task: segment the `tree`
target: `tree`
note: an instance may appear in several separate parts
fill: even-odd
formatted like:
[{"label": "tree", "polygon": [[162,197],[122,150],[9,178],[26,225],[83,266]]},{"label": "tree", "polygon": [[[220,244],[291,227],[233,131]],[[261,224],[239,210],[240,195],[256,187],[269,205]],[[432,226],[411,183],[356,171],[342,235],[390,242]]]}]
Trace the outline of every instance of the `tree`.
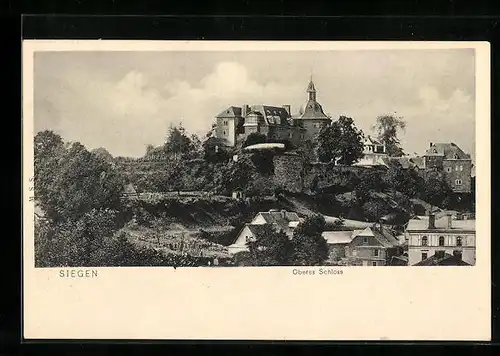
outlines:
[{"label": "tree", "polygon": [[291,242],[292,248],[292,253],[290,257],[290,264],[294,265],[309,266],[321,265],[328,257],[328,246],[326,241],[322,236],[326,223],[324,217],[321,215],[317,214],[307,218],[298,225],[293,234],[293,237]]},{"label": "tree", "polygon": [[411,197],[415,197],[422,191],[423,187],[423,179],[419,175],[417,171],[413,169],[407,169],[403,168],[399,162],[392,162],[389,166],[389,168],[386,172],[383,179],[386,182],[387,186],[396,191],[402,192]]},{"label": "tree", "polygon": [[147,144],[146,147],[146,156],[151,154],[155,148],[154,145],[150,144]]},{"label": "tree", "polygon": [[255,239],[247,243],[253,266],[274,266],[278,265],[282,266],[288,264],[289,255],[291,250],[291,244],[286,234],[282,231],[276,231],[272,225],[266,225],[268,224],[260,226],[259,232]]},{"label": "tree", "polygon": [[85,149],[83,145],[77,142],[66,148],[59,136],[49,132],[43,132],[36,135],[35,140],[35,182],[34,187],[36,203],[42,208],[48,218],[55,221],[62,220],[77,220],[92,209],[110,208],[115,209],[119,208],[121,194],[123,187],[123,179],[110,164],[101,158]]},{"label": "tree", "polygon": [[393,115],[385,115],[377,117],[376,124],[371,128],[376,131],[378,140],[382,142],[386,147],[386,151],[389,156],[400,157],[404,154],[402,149],[400,146],[400,142],[398,136],[399,132],[403,130],[404,131],[406,127],[406,123],[402,117],[397,117]]},{"label": "tree", "polygon": [[64,267],[68,266],[81,267],[98,266],[102,264],[102,249],[106,242],[118,228],[117,212],[107,209],[93,209],[85,214],[77,220],[71,220],[57,223],[47,224],[43,227],[39,226],[35,229],[35,262],[37,266],[44,267]]},{"label": "tree", "polygon": [[170,155],[179,156],[186,154],[194,149],[193,144],[191,140],[187,135],[185,130],[181,123],[178,127],[174,126],[170,126],[168,135],[164,147],[165,152]]},{"label": "tree", "polygon": [[349,165],[360,159],[363,155],[363,135],[362,131],[357,129],[352,118],[341,116],[338,120],[334,122],[329,126],[324,126],[320,131],[317,138],[318,142],[317,151],[317,155],[320,162],[329,162],[333,160],[341,164]]},{"label": "tree", "polygon": [[262,134],[257,132],[252,132],[254,133],[251,133],[247,136],[243,145],[243,147],[251,146],[252,145],[261,143],[265,143],[267,142],[267,138],[266,136]]},{"label": "tree", "polygon": [[112,164],[114,162],[114,158],[113,157],[105,148],[101,147],[93,150],[91,152],[98,157],[98,158],[103,160],[104,161]]},{"label": "tree", "polygon": [[424,185],[422,191],[421,190],[422,199],[436,206],[441,207],[448,197],[453,195],[453,191],[449,185],[446,181],[443,174],[436,172],[431,172],[426,173],[424,180]]}]

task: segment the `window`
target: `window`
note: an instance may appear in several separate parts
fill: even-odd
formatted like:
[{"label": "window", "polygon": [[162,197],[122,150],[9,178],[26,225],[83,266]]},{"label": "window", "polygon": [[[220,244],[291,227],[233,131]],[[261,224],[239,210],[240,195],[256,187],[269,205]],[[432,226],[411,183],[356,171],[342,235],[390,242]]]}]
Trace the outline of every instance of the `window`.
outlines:
[{"label": "window", "polygon": [[357,251],[355,250],[352,251],[352,256],[355,256],[353,257],[357,256]]},{"label": "window", "polygon": [[223,134],[224,135],[226,135],[226,131],[224,129]]},{"label": "window", "polygon": [[422,253],[421,258],[422,256],[422,260],[424,260],[428,258],[428,254],[426,253]]},{"label": "window", "polygon": [[455,167],[455,171],[458,171],[459,170],[459,166],[457,164]]},{"label": "window", "polygon": [[376,249],[374,251],[374,256],[377,257],[379,256],[379,251],[380,250]]},{"label": "window", "polygon": [[455,181],[455,185],[462,185],[462,180],[460,179],[456,179]]},{"label": "window", "polygon": [[463,165],[460,165],[459,168],[460,171],[463,171]]},{"label": "window", "polygon": [[459,235],[456,239],[456,245],[458,246],[462,246],[462,239]]},{"label": "window", "polygon": [[434,148],[433,153],[437,154],[437,149],[436,151]]},{"label": "window", "polygon": [[377,262],[372,262],[372,266],[377,266]]},{"label": "window", "polygon": [[363,243],[366,243],[364,244],[368,243],[368,238],[367,237],[363,237]]},{"label": "window", "polygon": [[447,167],[446,170],[448,173],[452,171],[451,167]]},{"label": "window", "polygon": [[427,236],[423,236],[422,238],[421,245],[423,246],[427,246],[428,244],[428,240]]},{"label": "window", "polygon": [[439,246],[444,246],[444,238],[445,237],[441,236],[439,238]]},{"label": "window", "polygon": [[459,159],[459,158],[458,154],[455,154],[454,157],[454,159]]}]

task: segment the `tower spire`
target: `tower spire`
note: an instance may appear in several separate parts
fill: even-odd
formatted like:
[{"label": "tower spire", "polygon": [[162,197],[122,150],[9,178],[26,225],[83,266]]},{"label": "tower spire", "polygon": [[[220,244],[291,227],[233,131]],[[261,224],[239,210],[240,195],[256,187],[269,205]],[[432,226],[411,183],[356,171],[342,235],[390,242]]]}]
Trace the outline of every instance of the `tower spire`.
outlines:
[{"label": "tower spire", "polygon": [[315,101],[316,99],[316,90],[313,81],[312,77],[312,73],[311,71],[310,77],[310,81],[308,86],[307,91],[309,95],[309,100]]}]

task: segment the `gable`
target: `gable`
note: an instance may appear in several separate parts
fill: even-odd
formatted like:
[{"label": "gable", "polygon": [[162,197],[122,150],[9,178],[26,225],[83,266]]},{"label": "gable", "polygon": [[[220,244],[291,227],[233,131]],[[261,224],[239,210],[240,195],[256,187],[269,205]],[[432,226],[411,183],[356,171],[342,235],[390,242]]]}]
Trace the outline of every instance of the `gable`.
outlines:
[{"label": "gable", "polygon": [[249,238],[255,238],[254,234],[252,232],[248,226],[244,226],[236,239],[236,240],[234,243],[234,245],[242,245],[240,246],[246,245],[247,240],[247,236]]},{"label": "gable", "polygon": [[356,235],[358,236],[354,237],[349,245],[352,247],[369,246],[386,247],[384,246],[383,246],[381,242],[373,236],[364,235]]},{"label": "gable", "polygon": [[261,224],[265,224],[268,223],[262,213],[258,213],[251,222],[250,224],[255,225]]}]

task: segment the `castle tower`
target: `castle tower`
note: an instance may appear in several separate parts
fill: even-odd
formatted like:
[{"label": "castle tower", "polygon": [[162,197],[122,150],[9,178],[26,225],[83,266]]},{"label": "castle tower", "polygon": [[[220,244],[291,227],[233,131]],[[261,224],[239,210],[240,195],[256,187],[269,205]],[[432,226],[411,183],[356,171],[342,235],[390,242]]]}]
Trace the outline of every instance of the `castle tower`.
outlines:
[{"label": "castle tower", "polygon": [[302,107],[300,111],[299,116],[295,121],[300,126],[306,129],[305,139],[311,138],[319,132],[323,126],[329,125],[331,121],[329,117],[325,114],[321,105],[317,101],[317,92],[313,81],[311,76],[310,82],[307,87],[308,99],[306,103]]},{"label": "castle tower", "polygon": [[309,101],[316,101],[316,90],[314,84],[312,80],[312,75],[308,86],[307,91],[309,95]]}]

